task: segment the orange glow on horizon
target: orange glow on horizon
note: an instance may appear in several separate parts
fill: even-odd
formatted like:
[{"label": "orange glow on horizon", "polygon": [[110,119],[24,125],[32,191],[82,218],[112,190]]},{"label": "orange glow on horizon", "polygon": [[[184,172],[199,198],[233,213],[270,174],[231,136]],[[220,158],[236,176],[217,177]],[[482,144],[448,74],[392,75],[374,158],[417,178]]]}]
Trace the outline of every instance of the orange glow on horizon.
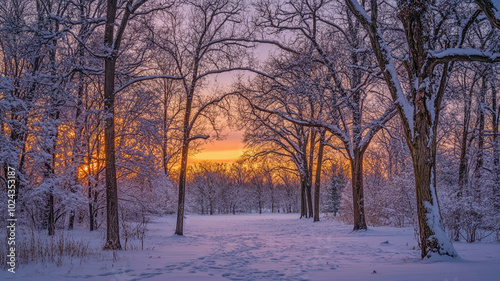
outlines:
[{"label": "orange glow on horizon", "polygon": [[191,157],[191,163],[197,163],[205,161],[217,162],[221,162],[228,163],[236,161],[243,153],[243,133],[238,131],[225,131],[222,133],[226,135],[225,140],[216,140],[210,143],[204,145],[201,152]]}]

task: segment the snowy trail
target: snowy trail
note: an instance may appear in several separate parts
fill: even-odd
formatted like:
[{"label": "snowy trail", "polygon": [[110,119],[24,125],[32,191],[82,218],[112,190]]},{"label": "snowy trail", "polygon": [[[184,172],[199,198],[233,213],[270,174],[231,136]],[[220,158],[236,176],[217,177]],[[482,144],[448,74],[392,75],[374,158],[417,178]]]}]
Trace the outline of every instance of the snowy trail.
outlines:
[{"label": "snowy trail", "polygon": [[458,261],[430,262],[420,261],[413,230],[408,228],[375,227],[365,232],[351,233],[351,227],[329,219],[316,223],[306,219],[299,220],[296,214],[265,214],[252,215],[187,216],[184,238],[173,235],[176,219],[172,216],[157,218],[150,225],[144,251],[120,251],[116,263],[111,259],[58,267],[32,265],[21,268],[15,275],[5,272],[0,273],[0,280],[90,280],[121,281],[144,280],[186,281],[239,280],[372,280],[500,280],[500,244],[478,243],[473,244],[459,243],[455,245],[462,258]]}]

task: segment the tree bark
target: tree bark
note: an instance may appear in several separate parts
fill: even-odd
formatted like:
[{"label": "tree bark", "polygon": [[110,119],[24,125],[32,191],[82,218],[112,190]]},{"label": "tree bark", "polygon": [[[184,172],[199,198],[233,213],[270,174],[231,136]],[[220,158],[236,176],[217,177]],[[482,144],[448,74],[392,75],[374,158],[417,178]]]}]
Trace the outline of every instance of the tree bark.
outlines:
[{"label": "tree bark", "polygon": [[500,214],[500,136],[499,132],[500,118],[500,107],[498,107],[497,102],[496,81],[490,81],[491,85],[492,99],[492,106],[493,116],[492,120],[493,134],[493,159],[494,169],[493,167],[495,182],[493,188],[494,203],[494,207],[497,213]]},{"label": "tree bark", "polygon": [[93,231],[95,230],[94,227],[95,224],[94,219],[94,212],[92,200],[92,184],[90,180],[88,182],[88,197],[89,203],[88,201],[89,211],[89,231]]},{"label": "tree bark", "polygon": [[[434,253],[455,257],[457,254],[446,235],[443,228],[437,199],[436,184],[436,137],[439,112],[448,76],[449,64],[444,61],[438,90],[434,92],[435,81],[433,65],[428,62],[428,54],[429,42],[423,22],[427,15],[430,4],[424,1],[398,1],[398,17],[403,26],[408,50],[407,59],[405,66],[408,73],[411,99],[406,98],[402,88],[392,59],[392,55],[377,25],[376,1],[371,2],[371,16],[367,15],[357,1],[351,0],[346,0],[347,5],[369,34],[371,43],[392,98],[395,102],[403,123],[406,141],[412,156],[415,178],[421,254],[422,258],[429,257]],[[412,107],[413,113],[408,111]]]},{"label": "tree bark", "polygon": [[320,194],[321,176],[322,170],[323,154],[325,137],[325,133],[324,130],[321,134],[319,142],[318,158],[317,162],[315,179],[314,200],[314,217],[313,221],[315,222],[320,221],[319,209],[320,201]]},{"label": "tree bark", "polygon": [[53,193],[54,192],[50,191],[49,196],[49,203],[48,201],[49,207],[48,226],[48,234],[49,236],[53,236],[55,233],[55,226],[54,207],[54,200]]},{"label": "tree bark", "polygon": [[[457,198],[459,201],[462,196],[464,188],[468,182],[468,158],[467,154],[468,140],[468,134],[470,118],[470,110],[472,98],[465,93],[464,94],[464,114],[463,127],[461,139],[460,158],[459,165]],[[453,238],[455,241],[459,241],[460,229],[460,215],[462,210],[458,209],[454,211],[454,221]]]},{"label": "tree bark", "polygon": [[[82,108],[83,106],[82,100],[84,93],[85,74],[79,72],[77,76],[78,81],[77,102],[76,106],[75,119],[75,138],[73,142],[72,155],[73,178],[70,184],[70,188],[71,192],[75,193],[76,192],[73,187],[78,184],[78,169],[81,163],[82,157],[80,154],[81,152],[82,140],[81,141],[82,135],[83,125],[80,119],[81,119]],[[84,65],[84,45],[80,42],[77,47],[76,56],[77,54],[77,60],[80,65]],[[72,208],[70,212],[70,216],[69,221],[68,230],[72,230],[74,226],[75,210]],[[79,3],[80,20],[84,21],[85,17],[84,10],[84,0],[80,0]],[[81,38],[88,32],[88,25],[84,24],[81,29],[78,37]]]},{"label": "tree bark", "polygon": [[185,196],[186,174],[187,166],[188,148],[187,141],[187,137],[184,137],[184,141],[185,145],[183,145],[181,157],[181,166],[179,178],[178,202],[178,207],[176,227],[175,234],[178,235],[183,235],[183,222],[184,216]]},{"label": "tree bark", "polygon": [[485,118],[485,109],[484,111],[485,104],[485,100],[487,85],[485,75],[481,79],[481,85],[480,92],[478,98],[478,119],[477,138],[478,144],[476,158],[476,166],[474,172],[474,185],[473,183],[474,198],[480,196],[479,189],[482,184],[481,181],[483,165],[484,165],[484,152]]},{"label": "tree bark", "polygon": [[306,190],[306,185],[305,181],[303,177],[301,177],[301,204],[300,209],[301,211],[300,218],[305,217],[307,218],[307,209]]},{"label": "tree bark", "polygon": [[[195,81],[193,80],[191,87],[188,92],[184,119],[183,126],[184,133],[183,134],[183,143],[181,155],[181,166],[179,178],[178,210],[177,215],[177,220],[175,234],[179,235],[183,235],[183,225],[185,202],[185,192],[186,180],[187,164],[189,147],[190,125],[191,112]],[[198,72],[195,68],[195,74]]]},{"label": "tree bark", "polygon": [[105,152],[105,162],[106,198],[107,224],[107,230],[106,243],[103,249],[110,250],[121,250],[119,235],[118,201],[115,159],[115,137],[114,114],[114,85],[116,65],[116,51],[113,46],[114,36],[114,29],[117,6],[116,0],[107,0],[107,19],[104,38],[104,43],[107,48],[111,52],[105,60],[104,87],[104,108],[105,128],[104,132]]},{"label": "tree bark", "polygon": [[461,139],[460,157],[459,170],[459,189],[458,191],[460,197],[463,191],[464,186],[468,183],[468,176],[467,172],[468,168],[467,145],[470,116],[471,97],[465,94],[464,101],[464,114],[463,127]]},{"label": "tree bark", "polygon": [[[443,228],[437,199],[436,186],[436,136],[430,134],[431,128],[435,130],[437,126],[430,126],[430,117],[428,112],[417,113],[421,118],[416,120],[415,142],[410,147],[413,162],[415,178],[418,217],[421,254],[421,258],[428,257],[433,253],[437,253],[442,255],[457,256],[453,248],[449,249],[444,246],[442,240],[447,238]],[[432,143],[429,147],[429,138],[432,138]]]},{"label": "tree bark", "polygon": [[364,204],[363,176],[363,151],[356,149],[353,152],[354,156],[351,162],[351,171],[353,199],[353,208],[354,222],[353,229],[354,231],[361,230],[366,230],[367,228],[365,217]]},{"label": "tree bark", "polygon": [[312,177],[309,174],[306,186],[307,198],[307,212],[308,210],[307,218],[309,218],[313,217],[313,212],[312,187],[312,183],[310,179]]}]

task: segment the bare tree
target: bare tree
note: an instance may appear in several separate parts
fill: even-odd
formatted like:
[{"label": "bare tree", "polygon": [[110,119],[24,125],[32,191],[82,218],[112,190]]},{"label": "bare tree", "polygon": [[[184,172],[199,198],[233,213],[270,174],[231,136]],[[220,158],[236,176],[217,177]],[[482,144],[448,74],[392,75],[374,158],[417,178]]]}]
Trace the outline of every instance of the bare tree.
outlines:
[{"label": "bare tree", "polygon": [[164,29],[152,42],[160,49],[167,59],[172,60],[175,66],[175,74],[183,78],[179,81],[183,87],[185,105],[183,111],[181,157],[179,180],[179,190],[176,235],[183,235],[183,223],[185,204],[185,193],[187,164],[191,143],[196,140],[210,138],[203,132],[203,119],[215,129],[219,128],[207,112],[211,107],[224,101],[228,94],[218,95],[212,98],[208,98],[201,93],[203,82],[218,74],[240,69],[246,52],[246,46],[234,42],[234,38],[243,38],[245,34],[241,27],[243,21],[242,14],[244,10],[243,2],[238,0],[224,1],[188,1],[180,7],[178,11],[169,13],[165,18],[165,23],[159,28]]},{"label": "bare tree", "polygon": [[[121,249],[119,235],[118,192],[116,175],[115,154],[115,94],[129,86],[135,83],[157,77],[140,77],[123,84],[115,90],[116,65],[125,31],[130,20],[139,15],[149,14],[154,11],[164,9],[172,5],[170,2],[162,4],[156,7],[148,7],[144,10],[139,10],[149,0],[129,0],[122,3],[118,6],[117,0],[109,0],[107,4],[106,23],[104,35],[104,43],[106,54],[103,56],[105,64],[104,73],[104,109],[105,131],[104,135],[106,162],[105,168],[106,180],[107,216],[107,237],[104,249],[114,250]],[[115,26],[118,25],[118,27],[115,35]]]},{"label": "bare tree", "polygon": [[497,2],[499,1],[489,0],[477,0],[475,1],[477,4],[488,18],[490,20],[491,24],[500,29],[500,17],[499,19],[500,11],[500,3]]},{"label": "bare tree", "polygon": [[[310,60],[324,68],[323,77],[328,77],[320,82],[324,90],[321,95],[315,98],[326,100],[321,118],[295,118],[291,116],[286,117],[286,112],[273,111],[276,114],[280,114],[289,121],[296,122],[306,126],[323,127],[341,140],[351,164],[351,171],[354,213],[354,230],[366,229],[364,205],[363,176],[363,156],[375,134],[382,129],[384,124],[396,114],[395,108],[386,101],[382,100],[376,106],[382,105],[382,112],[368,111],[368,105],[374,105],[374,96],[377,96],[378,89],[374,86],[378,75],[369,65],[372,60],[372,53],[366,49],[365,35],[359,27],[359,22],[354,19],[346,7],[336,2],[322,1],[302,1],[284,1],[273,3],[264,0],[261,10],[262,20],[258,21],[258,25],[276,32],[291,33],[302,40],[294,40],[300,43],[284,48],[285,42],[281,43],[280,47],[287,52],[300,52],[306,56],[310,56]],[[337,19],[329,14],[330,9],[341,11],[345,15]]]},{"label": "bare tree", "polygon": [[[360,22],[368,34],[380,68],[392,98],[396,105],[404,126],[406,141],[411,153],[413,161],[416,186],[420,242],[422,258],[436,254],[441,255],[458,256],[444,232],[438,202],[436,188],[436,148],[437,126],[443,97],[446,87],[450,69],[455,61],[473,61],[496,62],[500,61],[500,54],[472,48],[463,48],[465,37],[470,26],[475,20],[476,14],[472,14],[463,26],[457,25],[457,35],[459,39],[452,45],[438,46],[442,32],[448,33],[448,37],[452,35],[450,30],[443,30],[441,23],[448,22],[454,13],[452,9],[448,9],[438,17],[428,1],[397,1],[397,7],[395,11],[403,28],[406,41],[405,52],[407,59],[403,62],[407,75],[408,81],[403,88],[401,80],[401,74],[397,71],[392,52],[385,39],[378,17],[378,1],[371,1],[369,6],[371,14],[367,14],[364,7],[354,0],[346,0],[349,9]],[[426,20],[434,17],[433,21]],[[402,89],[408,88],[406,92]]]}]

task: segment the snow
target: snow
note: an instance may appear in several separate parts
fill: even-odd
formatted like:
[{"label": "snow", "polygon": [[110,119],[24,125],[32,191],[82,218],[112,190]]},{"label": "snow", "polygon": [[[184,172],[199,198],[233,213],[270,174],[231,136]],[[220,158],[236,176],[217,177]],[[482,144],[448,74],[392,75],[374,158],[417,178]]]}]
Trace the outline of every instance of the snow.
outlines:
[{"label": "snow", "polygon": [[429,56],[430,56],[437,59],[441,59],[446,57],[457,56],[479,56],[483,57],[488,58],[492,61],[498,60],[500,54],[480,50],[471,48],[449,48],[444,50],[436,51],[431,51],[429,52]]},{"label": "snow", "polygon": [[424,202],[424,205],[427,209],[427,222],[434,235],[429,237],[429,241],[435,240],[439,245],[439,254],[434,253],[430,252],[427,255],[428,257],[435,258],[440,255],[449,255],[455,257],[459,256],[453,247],[446,233],[442,224],[440,212],[436,194],[435,190],[434,181],[435,172],[431,170],[431,179],[430,188],[431,198],[432,202]]},{"label": "snow", "polygon": [[[373,227],[366,231],[351,232],[352,227],[333,220],[325,220],[315,223],[310,220],[298,219],[298,214],[252,214],[248,215],[187,215],[184,237],[173,235],[175,227],[175,216],[156,217],[150,225],[143,251],[139,250],[118,251],[114,263],[111,252],[102,252],[102,256],[92,261],[65,261],[62,266],[37,264],[19,267],[15,274],[4,271],[0,271],[0,280],[44,281],[75,280],[129,280],[181,280],[185,281],[240,280],[395,280],[483,280],[497,280],[500,273],[500,243],[455,243],[455,248],[459,251],[461,258],[442,261],[420,260],[420,255],[412,228]],[[97,249],[103,242],[104,233],[79,229],[66,234],[88,241]]]}]

